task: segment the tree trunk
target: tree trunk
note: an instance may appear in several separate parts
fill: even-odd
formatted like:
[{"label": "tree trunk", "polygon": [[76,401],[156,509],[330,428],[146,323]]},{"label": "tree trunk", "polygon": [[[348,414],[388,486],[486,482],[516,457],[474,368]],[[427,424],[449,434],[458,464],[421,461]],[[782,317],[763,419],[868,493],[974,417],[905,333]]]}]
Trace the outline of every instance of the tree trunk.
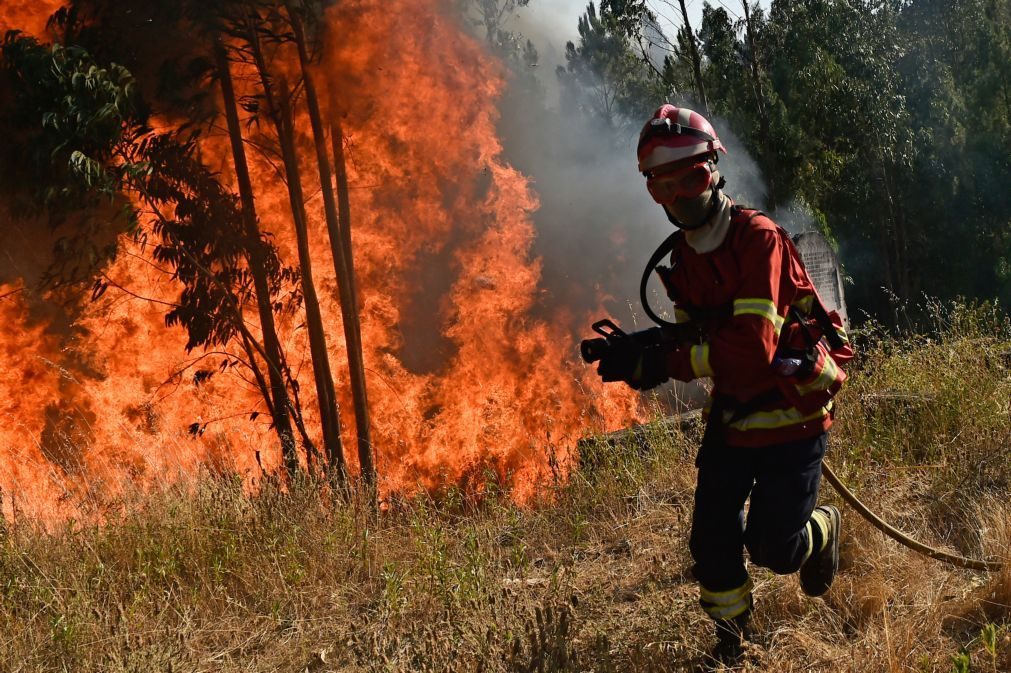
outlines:
[{"label": "tree trunk", "polygon": [[285,2],[298,50],[308,110],[311,122],[324,203],[324,209],[340,294],[341,309],[347,347],[358,443],[358,452],[363,482],[374,492],[376,476],[370,432],[370,425],[362,349],[361,334],[357,300],[353,283],[353,257],[351,253],[349,223],[338,219],[325,136],[316,90],[310,71],[309,58],[301,19],[290,3]]},{"label": "tree trunk", "polygon": [[282,375],[280,342],[277,335],[264,260],[263,244],[257,222],[253,193],[241,132],[227,53],[220,36],[216,35],[214,39],[214,49],[217,71],[220,78],[223,101],[240,198],[242,215],[249,249],[248,264],[255,288],[259,317],[261,325],[267,370],[273,402],[273,423],[280,439],[282,458],[289,477],[295,476],[299,469],[298,460],[290,418],[290,402],[286,386]]},{"label": "tree trunk", "polygon": [[881,233],[880,239],[885,267],[886,286],[895,295],[904,299],[899,270],[901,264],[898,234],[895,228],[895,219],[892,195],[888,183],[888,178],[884,161],[884,156],[879,147],[877,159],[881,173],[880,181],[886,208],[881,214],[882,223],[879,228]]},{"label": "tree trunk", "polygon": [[365,436],[359,435],[359,454],[367,453],[371,460],[371,483],[375,483],[376,471],[369,427],[369,415],[365,381],[359,318],[360,312],[351,236],[351,225],[349,191],[343,144],[343,132],[338,118],[334,115],[331,122],[331,143],[334,157],[338,200],[339,233],[344,256],[347,261],[346,275],[352,309],[356,324],[356,353],[357,364],[352,366],[352,380],[355,390],[359,390],[361,394],[356,394],[354,402],[356,414],[364,418],[366,432]]},{"label": "tree trunk", "polygon": [[895,179],[894,165],[883,167],[887,188],[889,203],[889,213],[894,227],[896,243],[896,265],[897,293],[905,299],[911,299],[913,292],[910,270],[910,246],[902,197],[899,187]]},{"label": "tree trunk", "polygon": [[760,123],[761,143],[767,167],[765,175],[769,190],[769,207],[774,208],[778,203],[778,197],[775,180],[776,168],[776,154],[772,147],[769,116],[765,104],[765,94],[760,71],[752,21],[748,0],[742,0],[749,51],[749,58],[757,111]]},{"label": "tree trunk", "polygon": [[341,425],[322,317],[314,281],[309,244],[304,196],[301,183],[301,174],[295,147],[292,111],[288,99],[288,90],[282,80],[276,100],[255,25],[250,24],[247,36],[261,80],[267,112],[275,127],[282,153],[295,232],[301,273],[301,281],[312,362],[327,461],[337,480],[343,484],[346,480],[346,465],[341,436]]},{"label": "tree trunk", "polygon": [[[346,252],[347,259],[353,259],[352,252],[351,229],[349,190],[343,144],[343,133],[341,123],[335,112],[331,118],[331,144],[334,157],[338,204],[338,210],[341,240]],[[353,265],[349,265],[348,272],[348,280],[351,287],[354,302],[355,314],[359,311],[356,275]]]},{"label": "tree trunk", "polygon": [[[273,419],[275,414],[269,386],[258,365],[256,359],[256,354],[248,334],[240,331],[239,333],[243,347],[249,361],[249,366],[266,405],[268,410],[268,413]],[[236,319],[241,321],[242,317],[240,313]]]},{"label": "tree trunk", "polygon": [[758,64],[756,46],[754,36],[753,25],[751,19],[750,8],[747,0],[742,0],[743,8],[745,19],[746,32],[749,48],[749,63],[752,76],[754,89],[756,98],[756,106],[760,119],[765,127],[769,124],[765,111],[764,100],[764,88],[761,81]]},{"label": "tree trunk", "polygon": [[703,82],[701,68],[701,58],[697,47],[694,32],[689,21],[686,7],[685,0],[680,0],[680,4],[684,25],[690,48],[690,57],[692,62],[697,91],[700,101],[705,109],[707,117],[711,116]]},{"label": "tree trunk", "polygon": [[[254,378],[267,407],[269,415],[273,418],[274,412],[271,400],[269,387],[256,361],[256,354],[248,332],[239,330],[245,352],[249,361],[249,366],[253,373]],[[312,463],[308,458],[312,456],[318,456],[317,450],[306,430],[301,414],[297,413],[292,417],[302,439],[303,447],[305,448],[310,474],[312,474]],[[301,408],[296,393],[294,403],[296,409]]]}]

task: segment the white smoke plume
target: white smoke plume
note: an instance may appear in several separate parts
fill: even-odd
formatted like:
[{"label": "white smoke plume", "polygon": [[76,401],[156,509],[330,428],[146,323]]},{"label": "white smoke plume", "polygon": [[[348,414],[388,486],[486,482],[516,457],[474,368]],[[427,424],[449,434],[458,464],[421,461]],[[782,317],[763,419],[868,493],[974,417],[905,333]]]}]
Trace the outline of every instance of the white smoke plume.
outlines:
[{"label": "white smoke plume", "polygon": [[[555,69],[565,64],[565,42],[578,40],[576,19],[571,9],[536,0],[518,11],[506,28],[535,44],[539,57],[536,65],[518,64],[502,103],[500,129],[509,161],[531,178],[541,204],[534,217],[538,233],[534,253],[543,260],[543,313],[547,319],[571,319],[574,349],[579,338],[592,336],[587,316],[611,317],[627,329],[642,329],[651,325],[639,302],[639,283],[647,259],[673,229],[660,207],[653,202],[637,169],[636,148],[638,130],[657,106],[669,101],[655,100],[634,119],[626,119],[616,129],[591,116],[567,110]],[[767,188],[759,169],[725,119],[709,116],[701,106],[679,102],[708,116],[728,150],[718,166],[727,183],[725,191],[738,203],[764,210]],[[801,208],[787,213],[769,213],[793,232],[811,228]],[[650,283],[650,302],[661,315],[669,304],[657,280]]]}]

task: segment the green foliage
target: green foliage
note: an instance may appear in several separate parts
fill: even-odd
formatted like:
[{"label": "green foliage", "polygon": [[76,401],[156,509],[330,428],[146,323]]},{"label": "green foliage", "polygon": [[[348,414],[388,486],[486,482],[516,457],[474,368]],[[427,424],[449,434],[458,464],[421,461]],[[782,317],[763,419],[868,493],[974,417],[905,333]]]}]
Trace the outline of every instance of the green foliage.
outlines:
[{"label": "green foliage", "polygon": [[[955,483],[968,478],[992,491],[1008,487],[999,455],[1011,418],[1011,381],[1008,377],[1008,353],[1011,348],[1011,323],[999,306],[930,302],[923,312],[930,316],[934,327],[926,334],[914,331],[895,339],[880,327],[868,326],[860,334],[858,367],[853,369],[839,405],[838,425],[835,434],[846,444],[854,447],[854,458],[867,464],[901,464],[928,465],[945,473]],[[962,447],[958,453],[951,452],[954,445]]]},{"label": "green foliage", "polygon": [[634,26],[640,25],[635,21],[630,21],[628,13],[640,3],[627,3],[616,0],[602,0],[599,12],[593,3],[589,3],[585,14],[580,17],[578,25],[579,41],[567,43],[565,56],[567,63],[565,67],[559,66],[556,72],[565,92],[563,99],[570,110],[577,110],[603,120],[609,128],[622,128],[628,123],[638,126],[640,116],[653,106],[663,93],[663,86],[649,69],[641,52],[637,52],[632,41]]},{"label": "green foliage", "polygon": [[500,56],[507,60],[519,59],[527,64],[536,63],[536,51],[529,40],[524,41],[520,35],[505,28],[509,18],[519,9],[528,5],[530,0],[459,0],[461,13],[476,27],[484,29],[487,42],[496,52]]},{"label": "green foliage", "polygon": [[968,653],[964,651],[962,651],[957,654],[952,656],[952,673],[970,673],[971,669],[971,659]]},{"label": "green foliage", "polygon": [[[187,349],[224,345],[238,334],[242,306],[253,301],[253,284],[247,263],[251,243],[244,228],[238,200],[197,157],[197,139],[177,133],[151,134],[125,150],[129,165],[136,167],[121,187],[138,195],[150,214],[150,229],[154,237],[151,254],[154,260],[169,267],[182,286],[179,302],[166,313],[166,324],[185,326],[188,336]],[[276,298],[288,284],[297,285],[297,270],[282,265],[272,242],[264,237],[254,243],[261,246],[272,293]],[[283,306],[292,309],[300,297],[296,293]]]},{"label": "green foliage", "polygon": [[[39,44],[35,39],[12,32],[6,36],[0,48],[3,72],[15,94],[14,104],[5,108],[18,128],[13,135],[20,142],[16,149],[24,154],[6,157],[5,170],[13,170],[9,163],[20,158],[22,168],[27,157],[41,205],[52,211],[62,212],[76,204],[83,194],[97,191],[107,194],[114,192],[117,181],[115,174],[105,166],[117,145],[124,139],[128,120],[136,119],[138,112],[133,76],[127,70],[114,64],[102,69],[81,47]],[[49,169],[65,165],[65,170],[53,176]],[[69,206],[64,202],[68,199],[75,201]]]},{"label": "green foliage", "polygon": [[998,626],[989,621],[981,631],[980,638],[985,651],[992,657],[997,657],[998,637]]},{"label": "green foliage", "polygon": [[[187,328],[187,349],[223,345],[236,336],[241,318],[241,307],[252,301],[252,283],[247,263],[252,245],[260,246],[272,296],[278,297],[284,288],[297,283],[297,270],[282,265],[269,238],[251,241],[243,226],[238,200],[197,157],[197,134],[184,131],[155,134],[145,124],[144,105],[137,97],[134,77],[124,68],[114,64],[102,68],[81,46],[41,45],[35,39],[10,32],[0,46],[0,86],[9,85],[16,93],[11,104],[0,108],[0,123],[13,127],[12,142],[0,149],[0,184],[15,186],[11,196],[25,204],[23,212],[45,212],[55,224],[63,224],[68,238],[58,241],[60,267],[50,273],[63,281],[86,281],[117,253],[117,236],[129,227],[143,246],[151,245],[153,260],[170,268],[182,287],[178,303],[167,312],[166,323]],[[92,297],[100,296],[107,289],[104,279],[94,280]],[[299,293],[287,294],[289,298],[282,308],[293,308],[300,300]]]},{"label": "green foliage", "polygon": [[54,246],[54,260],[46,275],[55,284],[86,280],[116,253],[115,236],[135,226],[133,211],[120,200],[119,184],[133,167],[112,160],[117,148],[130,141],[131,133],[143,123],[132,74],[118,65],[99,66],[84,49],[72,46],[42,45],[33,38],[10,31],[0,43],[0,92],[7,92],[0,113],[0,128],[5,128],[5,141],[0,147],[0,192],[17,216],[43,222],[59,234]]},{"label": "green foliage", "polygon": [[708,66],[704,73],[704,83],[712,112],[729,118],[735,125],[746,123],[748,114],[755,115],[754,100],[751,83],[747,81],[747,70],[741,66],[744,62],[743,45],[738,42],[738,32],[725,7],[714,8],[705,4],[699,38]]}]

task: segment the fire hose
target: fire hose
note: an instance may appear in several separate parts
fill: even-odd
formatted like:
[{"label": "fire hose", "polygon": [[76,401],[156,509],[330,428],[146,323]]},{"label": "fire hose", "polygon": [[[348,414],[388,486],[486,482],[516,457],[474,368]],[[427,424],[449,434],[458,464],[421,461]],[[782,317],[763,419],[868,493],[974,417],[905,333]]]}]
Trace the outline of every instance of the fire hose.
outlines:
[{"label": "fire hose", "polygon": [[[600,360],[612,349],[638,349],[667,341],[678,342],[691,341],[698,333],[691,324],[672,323],[663,319],[652,310],[646,293],[647,281],[661,260],[672,248],[676,233],[663,242],[648,262],[640,284],[640,298],[645,312],[658,326],[639,332],[625,333],[610,320],[600,320],[592,327],[602,338],[585,340],[581,344],[581,355],[587,363]],[[970,558],[944,551],[922,543],[897,529],[872,511],[843,483],[827,463],[822,461],[822,473],[844,501],[874,527],[898,543],[919,554],[964,569],[989,572],[1000,571],[1005,563],[992,559],[984,560]]]},{"label": "fire hose", "polygon": [[827,481],[831,484],[844,501],[873,526],[889,537],[906,547],[918,553],[936,560],[966,569],[981,571],[992,572],[1001,570],[1004,566],[1002,562],[994,560],[982,560],[969,558],[943,551],[919,542],[890,525],[867,507],[839,478],[827,463],[822,461],[822,472]]},{"label": "fire hose", "polygon": [[[867,507],[838,477],[826,461],[822,461],[822,473],[844,501],[873,526],[892,539],[915,552],[936,560],[958,567],[971,570],[992,572],[1001,570],[1005,565],[1000,561],[973,559],[940,550],[918,541],[889,524]],[[583,357],[588,362],[599,359],[606,348],[606,339],[617,339],[625,347],[638,347],[639,342],[651,342],[658,338],[663,338],[663,333],[658,326],[645,331],[628,334],[621,332],[609,319],[593,325],[601,335],[606,335],[603,339],[587,340],[581,345]]]}]

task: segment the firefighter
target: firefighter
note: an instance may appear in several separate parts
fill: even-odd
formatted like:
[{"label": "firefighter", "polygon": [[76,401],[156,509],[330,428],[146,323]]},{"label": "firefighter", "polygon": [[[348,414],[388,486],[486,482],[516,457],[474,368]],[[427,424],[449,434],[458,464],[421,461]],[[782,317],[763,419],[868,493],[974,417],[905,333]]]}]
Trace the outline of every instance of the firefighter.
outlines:
[{"label": "firefighter", "polygon": [[680,231],[673,239],[670,268],[657,267],[678,321],[698,321],[706,340],[696,344],[643,349],[634,362],[601,361],[597,370],[605,380],[623,380],[636,389],[649,389],[671,378],[685,382],[710,376],[714,386],[706,409],[707,426],[696,462],[698,470],[690,543],[702,609],[714,620],[717,641],[711,657],[721,663],[741,658],[753,604],[752,587],[743,552],[746,548],[752,563],[782,575],[799,571],[801,588],[811,597],[826,593],[838,568],[840,513],[834,506],[816,506],[826,434],[832,422],[832,398],[846,377],[839,365],[852,355],[836,313],[827,314],[789,236],[763,213],[737,206],[724,192],[716,161],[726,150],[708,120],[692,110],[664,104],[643,127],[636,151],[648,192]]}]

